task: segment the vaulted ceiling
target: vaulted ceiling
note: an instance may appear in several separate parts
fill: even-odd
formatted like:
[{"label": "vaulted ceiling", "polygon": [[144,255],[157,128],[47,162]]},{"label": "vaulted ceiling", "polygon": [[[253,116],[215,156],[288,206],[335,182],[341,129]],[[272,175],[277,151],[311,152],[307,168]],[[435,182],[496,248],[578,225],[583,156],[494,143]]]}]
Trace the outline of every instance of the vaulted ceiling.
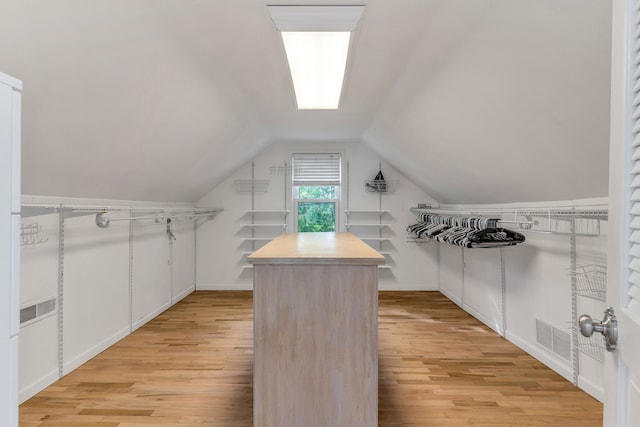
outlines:
[{"label": "vaulted ceiling", "polygon": [[[484,203],[576,199],[607,196],[610,39],[611,22],[610,2],[599,0],[363,0],[367,8],[353,37],[341,107],[336,111],[297,111],[281,39],[272,24],[266,4],[287,4],[286,0],[3,0],[0,15],[0,70],[23,80],[23,190],[25,194],[160,201],[194,201],[273,141],[319,142],[358,141],[369,146],[435,198],[446,203]],[[297,0],[289,4],[355,4],[342,0]]]}]

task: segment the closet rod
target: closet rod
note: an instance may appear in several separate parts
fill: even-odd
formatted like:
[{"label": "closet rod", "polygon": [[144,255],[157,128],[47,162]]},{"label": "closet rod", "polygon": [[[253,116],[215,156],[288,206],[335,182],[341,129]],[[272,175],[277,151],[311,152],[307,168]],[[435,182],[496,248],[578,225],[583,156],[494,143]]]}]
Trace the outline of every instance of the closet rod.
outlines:
[{"label": "closet rod", "polygon": [[21,213],[22,217],[27,217],[44,215],[62,212],[78,214],[92,214],[106,212],[130,212],[156,214],[174,215],[183,213],[188,214],[215,211],[219,209],[213,209],[190,207],[168,207],[158,206],[152,207],[132,206],[118,205],[120,206],[90,205],[61,205],[25,203],[21,205]]},{"label": "closet rod", "polygon": [[200,211],[195,211],[191,213],[169,214],[163,212],[159,212],[158,215],[150,216],[111,218],[105,216],[108,212],[97,212],[95,221],[97,226],[100,228],[108,228],[112,221],[124,221],[147,220],[152,219],[158,221],[173,218],[186,217],[190,219],[194,219],[203,216],[213,217],[223,210],[221,209],[214,209],[216,210]]},{"label": "closet rod", "polygon": [[[215,215],[223,209],[217,209],[210,211],[189,213],[173,214],[169,214],[162,212],[155,216],[132,216],[124,218],[109,218],[110,221],[134,221],[138,219],[156,219],[179,218],[184,217],[191,218],[195,218],[201,216],[210,216]],[[97,212],[100,214],[104,214],[104,212]]]}]

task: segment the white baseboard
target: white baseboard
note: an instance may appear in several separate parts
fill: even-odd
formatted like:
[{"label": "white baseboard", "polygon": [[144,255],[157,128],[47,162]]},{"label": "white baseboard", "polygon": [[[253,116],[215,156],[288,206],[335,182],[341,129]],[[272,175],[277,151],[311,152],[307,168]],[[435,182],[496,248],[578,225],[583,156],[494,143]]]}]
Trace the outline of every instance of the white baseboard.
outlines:
[{"label": "white baseboard", "polygon": [[584,377],[580,375],[578,377],[578,382],[579,388],[586,392],[599,401],[604,403],[604,399],[605,395],[603,386],[598,385]]},{"label": "white baseboard", "polygon": [[461,299],[456,296],[452,293],[445,289],[440,288],[439,291],[449,299],[461,308],[463,308],[463,303]]},{"label": "white baseboard", "polygon": [[[384,291],[396,290],[401,291],[438,291],[438,285],[416,284],[406,284],[388,285],[383,283],[379,285],[379,290]],[[196,291],[204,291],[209,290],[213,291],[218,290],[253,290],[253,283],[247,284],[196,284]]]},{"label": "white baseboard", "polygon": [[501,321],[492,320],[487,317],[481,313],[477,311],[468,305],[464,304],[463,303],[462,308],[474,317],[479,320],[491,329],[495,331],[498,335],[504,336],[501,325],[498,323]]},{"label": "white baseboard", "polygon": [[63,374],[66,375],[100,353],[126,336],[130,333],[129,327],[128,325],[109,337],[103,340],[67,362],[63,363]]},{"label": "white baseboard", "polygon": [[59,379],[58,369],[55,369],[41,378],[31,384],[28,385],[19,390],[19,404],[23,403]]},{"label": "white baseboard", "polygon": [[166,310],[171,307],[172,303],[166,303],[161,306],[155,310],[149,313],[144,316],[133,322],[132,331],[134,331],[153,319]]},{"label": "white baseboard", "polygon": [[196,284],[196,291],[205,291],[228,290],[253,290],[253,283],[247,284]]},{"label": "white baseboard", "polygon": [[534,344],[530,344],[516,335],[508,331],[507,332],[505,338],[529,354],[566,379],[571,382],[573,381],[572,369],[569,362],[554,355]]},{"label": "white baseboard", "polygon": [[195,291],[195,286],[193,286],[188,289],[185,290],[178,294],[173,296],[172,301],[172,305],[176,304],[178,302]]},{"label": "white baseboard", "polygon": [[438,285],[428,284],[393,284],[379,283],[379,290],[382,291],[438,291]]},{"label": "white baseboard", "polygon": [[[104,340],[93,346],[71,360],[63,364],[63,374],[66,375],[94,357],[120,340],[130,334],[130,328],[127,324],[127,326]],[[20,404],[32,397],[39,392],[59,379],[58,376],[58,370],[56,369],[31,384],[27,385],[19,391],[19,398]],[[172,304],[165,304],[156,310],[148,314],[134,323],[133,330],[137,329],[141,326],[154,318],[174,304],[193,292],[195,287],[183,291],[174,297]]]}]

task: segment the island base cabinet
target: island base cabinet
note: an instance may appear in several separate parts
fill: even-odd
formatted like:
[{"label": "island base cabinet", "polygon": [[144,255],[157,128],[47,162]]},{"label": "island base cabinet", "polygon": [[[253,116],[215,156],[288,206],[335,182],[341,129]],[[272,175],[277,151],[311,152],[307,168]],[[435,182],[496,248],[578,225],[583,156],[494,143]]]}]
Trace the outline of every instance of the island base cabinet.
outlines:
[{"label": "island base cabinet", "polygon": [[377,426],[378,373],[377,312],[378,304],[377,265],[300,265],[256,264],[254,273],[254,427],[278,427]]}]

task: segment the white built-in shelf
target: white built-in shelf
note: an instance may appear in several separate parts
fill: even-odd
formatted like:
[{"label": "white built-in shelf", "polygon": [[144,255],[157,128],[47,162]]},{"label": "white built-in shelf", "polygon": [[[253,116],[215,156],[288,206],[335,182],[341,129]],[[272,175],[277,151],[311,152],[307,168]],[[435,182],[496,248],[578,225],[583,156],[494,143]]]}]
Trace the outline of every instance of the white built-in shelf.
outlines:
[{"label": "white built-in shelf", "polygon": [[[246,251],[241,253],[243,265],[241,269],[249,269],[254,267],[250,264],[247,264],[246,258],[262,246],[271,241],[279,235],[286,231],[287,227],[287,217],[291,211],[286,209],[280,210],[268,210],[252,209],[245,212],[244,217],[251,214],[251,222],[240,224],[240,228],[244,230],[242,234],[250,234],[250,237],[241,237],[242,242],[252,242],[244,245],[250,246],[251,251],[246,253],[247,248],[242,248]],[[260,218],[262,222],[256,222],[255,218]]]},{"label": "white built-in shelf", "polygon": [[378,268],[381,269],[390,269],[393,267],[389,265],[378,265]]},{"label": "white built-in shelf", "polygon": [[385,224],[367,223],[352,223],[348,224],[345,224],[345,227],[377,227],[379,228],[388,227],[392,226],[389,224]]},{"label": "white built-in shelf", "polygon": [[392,254],[392,252],[382,251],[378,252],[384,256],[391,256]]},{"label": "white built-in shelf", "polygon": [[390,211],[384,210],[345,210],[345,214],[348,216],[353,213],[362,214],[376,214],[381,216],[382,215],[389,212]]},{"label": "white built-in shelf", "polygon": [[277,213],[286,215],[290,213],[292,211],[288,210],[250,210],[246,212],[250,214],[264,213],[275,214]]}]

